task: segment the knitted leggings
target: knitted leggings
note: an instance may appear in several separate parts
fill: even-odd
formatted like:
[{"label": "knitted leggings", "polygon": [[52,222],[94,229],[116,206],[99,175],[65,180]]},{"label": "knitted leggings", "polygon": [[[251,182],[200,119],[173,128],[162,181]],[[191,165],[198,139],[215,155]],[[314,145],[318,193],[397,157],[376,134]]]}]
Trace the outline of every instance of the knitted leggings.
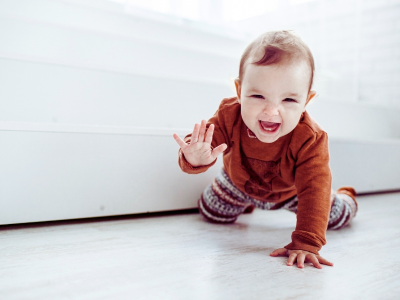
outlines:
[{"label": "knitted leggings", "polygon": [[[282,208],[290,211],[296,213],[298,200],[297,196],[280,203],[263,202],[250,197],[246,194],[240,191],[232,182],[223,169],[220,173],[214,180],[204,191],[198,203],[200,213],[209,221],[220,223],[230,223],[235,222],[238,216],[245,212],[251,212],[254,207],[266,210],[274,210]],[[355,199],[355,191],[351,188],[344,188],[339,190],[334,194],[332,194],[333,201],[332,202],[328,225],[328,229],[340,229],[347,225],[355,215],[357,211],[357,203]]]}]

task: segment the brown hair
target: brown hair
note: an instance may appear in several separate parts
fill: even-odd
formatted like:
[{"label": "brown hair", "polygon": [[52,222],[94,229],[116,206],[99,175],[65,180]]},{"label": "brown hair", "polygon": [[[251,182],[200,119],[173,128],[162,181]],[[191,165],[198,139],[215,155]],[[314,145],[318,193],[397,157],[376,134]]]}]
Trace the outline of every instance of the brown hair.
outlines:
[{"label": "brown hair", "polygon": [[239,75],[239,80],[242,81],[244,73],[245,66],[250,57],[254,57],[257,53],[264,52],[263,57],[257,61],[250,63],[257,65],[261,65],[263,66],[277,64],[283,61],[286,62],[290,62],[294,60],[300,60],[305,59],[311,67],[311,75],[309,89],[310,91],[313,83],[315,66],[312,54],[308,46],[292,31],[284,30],[279,31],[270,31],[261,35],[252,42],[245,50],[240,60]]}]

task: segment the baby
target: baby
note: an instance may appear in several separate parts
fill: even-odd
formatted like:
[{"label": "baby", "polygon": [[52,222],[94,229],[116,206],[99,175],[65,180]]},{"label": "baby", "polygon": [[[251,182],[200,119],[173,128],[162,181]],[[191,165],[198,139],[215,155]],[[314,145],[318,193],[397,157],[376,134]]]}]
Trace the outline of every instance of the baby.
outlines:
[{"label": "baby", "polygon": [[331,175],[329,163],[328,136],[306,111],[306,106],[317,93],[312,89],[314,73],[314,61],[310,49],[297,35],[290,31],[272,31],[261,35],[247,47],[240,61],[239,76],[235,81],[237,97],[223,99],[217,111],[209,121],[202,120],[201,124],[195,124],[193,132],[183,139],[174,134],[174,138],[179,145],[179,165],[184,172],[194,174],[204,172],[215,163],[219,154],[223,153],[223,169],[213,182],[205,189],[198,202],[200,212],[206,220],[219,223],[234,223],[240,214],[250,212],[255,208],[272,210],[284,208],[297,214],[297,223],[289,244],[270,253],[271,256],[288,256],[287,265],[293,265],[296,261],[299,268],[304,268],[304,262],[310,262],[317,268],[322,268],[321,264],[332,266],[333,264],[319,255],[318,251],[326,244],[325,235],[326,229],[338,229],[347,225],[357,212],[356,194],[354,188],[344,187],[334,193],[331,189]]}]

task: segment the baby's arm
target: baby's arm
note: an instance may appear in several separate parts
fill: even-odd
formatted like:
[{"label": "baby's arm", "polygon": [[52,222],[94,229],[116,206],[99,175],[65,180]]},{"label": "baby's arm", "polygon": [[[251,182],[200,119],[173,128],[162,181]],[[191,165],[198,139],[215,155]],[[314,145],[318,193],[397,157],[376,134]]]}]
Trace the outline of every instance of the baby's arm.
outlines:
[{"label": "baby's arm", "polygon": [[270,256],[289,256],[287,264],[292,265],[297,259],[297,266],[301,268],[304,266],[304,261],[311,261],[315,267],[321,268],[320,263],[327,265],[332,266],[333,264],[320,256],[318,252],[322,246],[326,244],[325,234],[328,222],[331,204],[330,202],[331,188],[331,175],[329,164],[328,137],[326,133],[321,132],[312,136],[305,142],[300,144],[300,149],[292,152],[297,153],[296,160],[295,185],[296,185],[298,201],[296,217],[297,221],[295,230],[292,234],[292,242],[283,248],[273,251]]},{"label": "baby's arm", "polygon": [[212,149],[211,145],[213,137],[214,127],[212,123],[207,130],[206,126],[207,122],[203,119],[200,124],[195,124],[191,139],[189,143],[187,143],[180,138],[177,134],[174,134],[173,137],[180,147],[188,163],[189,163],[194,167],[205,166],[211,164],[228,146],[224,143],[222,144],[213,149]]}]

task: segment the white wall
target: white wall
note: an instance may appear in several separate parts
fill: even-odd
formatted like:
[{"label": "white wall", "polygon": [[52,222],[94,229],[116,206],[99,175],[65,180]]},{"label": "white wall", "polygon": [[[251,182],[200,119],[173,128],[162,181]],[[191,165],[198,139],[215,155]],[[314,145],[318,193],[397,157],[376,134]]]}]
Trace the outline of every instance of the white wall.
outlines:
[{"label": "white wall", "polygon": [[[104,3],[104,7],[92,6],[92,1],[82,1],[78,3],[63,1],[11,1],[1,0],[0,5],[0,121],[51,122],[57,123],[163,127],[190,127],[198,115],[210,116],[222,97],[230,95],[229,78],[236,75],[237,61],[244,43],[241,39],[209,32],[193,25],[175,22],[147,20],[125,12],[124,6],[104,1],[95,1],[96,5]],[[176,114],[177,108],[181,108],[182,113]]]},{"label": "white wall", "polygon": [[295,29],[310,46],[316,60],[316,77],[315,86],[323,100],[370,103],[392,108],[396,107],[400,109],[400,0],[321,0],[305,1],[295,4],[287,0],[279,1],[279,7],[274,11],[258,17],[230,24],[236,29],[256,35],[268,30],[277,29]]},{"label": "white wall", "polygon": [[[212,116],[221,99],[234,94],[232,81],[237,75],[239,58],[249,39],[220,29],[204,28],[197,22],[185,23],[177,19],[153,20],[133,14],[124,5],[108,1],[2,0],[0,4],[0,121],[150,127],[173,128],[192,128],[193,122]],[[398,109],[385,109],[368,102],[361,105],[333,103],[338,102],[355,103],[350,98],[354,80],[344,77],[338,81],[332,77],[323,79],[316,77],[316,84],[319,96],[309,108],[315,119],[321,123],[332,137],[373,137],[378,138],[399,137]],[[290,6],[289,15],[299,22],[300,29],[309,28],[311,34],[311,25],[321,25],[317,16],[322,2],[313,1],[308,3]],[[325,22],[331,23],[350,9],[348,4],[328,10],[333,17]],[[331,58],[333,64],[328,69],[334,73],[339,62]],[[309,19],[304,16],[313,6],[315,10],[313,17]],[[242,25],[255,26],[260,20],[256,19]],[[317,47],[316,56],[321,58],[323,51]],[[387,97],[379,97],[383,104]],[[273,20],[280,20],[279,13]],[[311,46],[322,46],[313,42]]]}]

